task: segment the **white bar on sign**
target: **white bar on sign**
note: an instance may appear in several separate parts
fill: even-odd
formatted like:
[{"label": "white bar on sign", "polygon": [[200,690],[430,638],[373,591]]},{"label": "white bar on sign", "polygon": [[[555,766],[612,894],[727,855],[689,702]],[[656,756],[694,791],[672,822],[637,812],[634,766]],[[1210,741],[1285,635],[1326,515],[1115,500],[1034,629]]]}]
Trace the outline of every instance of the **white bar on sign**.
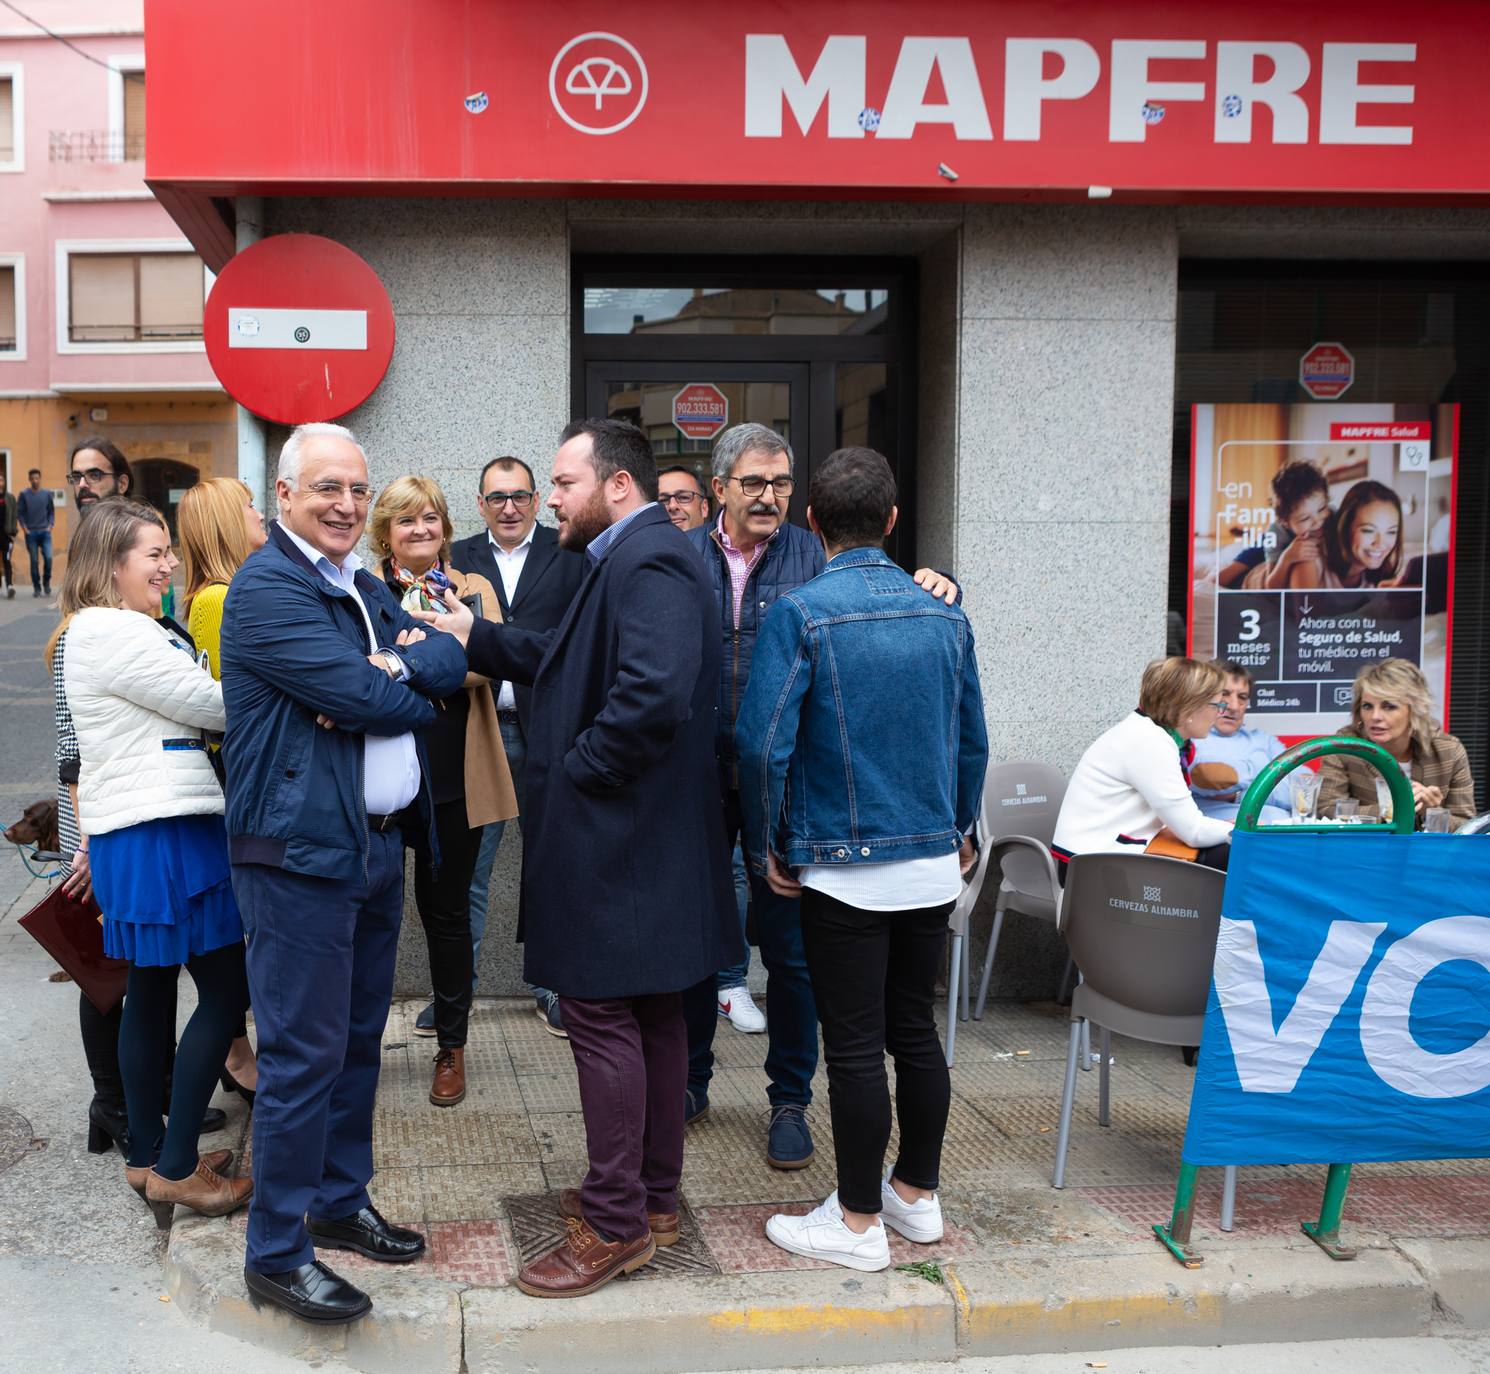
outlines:
[{"label": "white bar on sign", "polygon": [[367,347],[367,312],[363,310],[272,309],[230,308],[228,312],[229,348],[365,351]]}]

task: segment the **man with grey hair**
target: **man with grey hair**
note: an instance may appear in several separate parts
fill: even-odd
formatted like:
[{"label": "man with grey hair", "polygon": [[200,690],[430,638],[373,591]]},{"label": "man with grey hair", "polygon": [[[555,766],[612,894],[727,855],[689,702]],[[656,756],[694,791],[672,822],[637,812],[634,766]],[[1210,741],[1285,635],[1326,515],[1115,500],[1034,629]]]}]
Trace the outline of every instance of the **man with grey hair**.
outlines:
[{"label": "man with grey hair", "polygon": [[221,659],[227,726],[223,749],[233,883],[245,927],[248,975],[258,1034],[259,1078],[254,1115],[254,1196],[248,1220],[245,1280],[252,1296],[313,1322],[347,1322],[370,1310],[370,1298],[315,1259],[313,1246],[353,1250],[376,1260],[407,1263],[424,1252],[423,1236],[388,1223],[370,1203],[372,1118],[403,905],[404,827],[422,830],[433,848],[433,805],[416,732],[466,677],[465,655],[453,636],[426,634],[355,555],[372,496],[365,455],[348,429],[317,423],[295,429],[281,452],[276,483],[279,519],[233,580],[225,603]]},{"label": "man with grey hair", "polygon": [[[717,521],[686,532],[708,564],[719,610],[724,657],[716,712],[716,750],[722,773],[728,847],[732,850],[741,833],[741,810],[734,730],[760,622],[777,599],[823,572],[826,561],[820,541],[805,528],[785,522],[795,485],[792,448],[781,435],[759,423],[744,423],[722,432],[714,447],[712,487],[719,514]],[[818,1062],[817,1015],[803,949],[799,900],[776,895],[762,877],[750,877],[757,940],[767,973],[767,1071],[770,1112],[766,1146],[767,1164],[785,1170],[806,1168],[815,1150],[805,1113],[811,1101],[811,1082]],[[719,1014],[715,978],[708,979],[683,995],[689,1035],[689,1077],[685,1120],[696,1121],[708,1111],[708,1089],[714,1061],[712,1043]],[[929,593],[954,603],[959,591],[949,577],[924,568],[914,578]]]}]

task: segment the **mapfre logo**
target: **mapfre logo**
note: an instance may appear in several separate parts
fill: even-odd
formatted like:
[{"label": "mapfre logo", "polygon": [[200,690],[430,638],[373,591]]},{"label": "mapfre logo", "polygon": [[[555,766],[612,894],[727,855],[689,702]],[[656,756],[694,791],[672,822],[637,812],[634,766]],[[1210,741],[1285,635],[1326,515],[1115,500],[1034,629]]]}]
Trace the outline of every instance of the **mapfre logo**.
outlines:
[{"label": "mapfre logo", "polygon": [[637,118],[647,100],[649,78],[646,66],[636,47],[616,34],[598,31],[580,34],[563,45],[555,56],[549,75],[550,97],[556,111],[569,126],[585,134],[608,135],[626,128]]}]

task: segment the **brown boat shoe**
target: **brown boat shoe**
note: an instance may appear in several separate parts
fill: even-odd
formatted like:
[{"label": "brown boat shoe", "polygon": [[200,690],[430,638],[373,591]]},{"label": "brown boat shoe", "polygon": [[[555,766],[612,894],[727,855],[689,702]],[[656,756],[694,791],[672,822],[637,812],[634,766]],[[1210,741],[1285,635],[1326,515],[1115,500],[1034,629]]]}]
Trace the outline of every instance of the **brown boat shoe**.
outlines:
[{"label": "brown boat shoe", "polygon": [[656,1253],[656,1243],[650,1234],[629,1242],[607,1242],[582,1218],[567,1217],[567,1236],[557,1247],[526,1265],[516,1280],[518,1288],[529,1295],[542,1298],[570,1298],[588,1295],[620,1275],[632,1272],[647,1263]]},{"label": "brown boat shoe", "polygon": [[[660,1248],[677,1244],[680,1232],[678,1213],[656,1213],[649,1211],[646,1216],[652,1237]],[[565,1188],[559,1193],[559,1211],[566,1218],[582,1219],[581,1193],[579,1188]]]},{"label": "brown boat shoe", "polygon": [[467,1092],[464,1065],[464,1048],[441,1048],[434,1057],[434,1074],[429,1099],[432,1104],[438,1107],[452,1107],[462,1102]]},{"label": "brown boat shoe", "polygon": [[[203,1153],[199,1156],[200,1162],[204,1163],[215,1173],[227,1177],[234,1158],[234,1152],[228,1149]],[[149,1166],[130,1166],[126,1164],[124,1169],[126,1180],[131,1188],[143,1199],[145,1198],[146,1179],[151,1170]]]}]

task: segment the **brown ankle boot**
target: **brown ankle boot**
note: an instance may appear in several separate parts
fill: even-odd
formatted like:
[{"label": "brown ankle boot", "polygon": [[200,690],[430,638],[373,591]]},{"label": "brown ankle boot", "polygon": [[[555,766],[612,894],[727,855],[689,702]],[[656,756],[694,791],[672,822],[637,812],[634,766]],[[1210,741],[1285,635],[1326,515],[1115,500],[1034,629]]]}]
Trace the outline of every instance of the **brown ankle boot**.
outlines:
[{"label": "brown ankle boot", "polygon": [[[200,1156],[200,1162],[216,1173],[225,1177],[233,1162],[234,1154],[233,1150],[218,1150],[205,1153]],[[134,1167],[126,1164],[124,1170],[127,1183],[143,1200],[146,1196],[146,1180],[151,1171],[149,1166]]]},{"label": "brown ankle boot", "polygon": [[253,1192],[252,1179],[224,1179],[200,1160],[193,1174],[182,1180],[167,1180],[151,1169],[146,1178],[145,1195],[161,1230],[169,1227],[174,1206],[178,1204],[204,1215],[217,1216],[228,1214],[245,1204]]},{"label": "brown ankle boot", "polygon": [[453,1107],[462,1101],[467,1093],[464,1066],[464,1048],[441,1048],[434,1058],[434,1077],[429,1099],[432,1104],[438,1107]]}]

